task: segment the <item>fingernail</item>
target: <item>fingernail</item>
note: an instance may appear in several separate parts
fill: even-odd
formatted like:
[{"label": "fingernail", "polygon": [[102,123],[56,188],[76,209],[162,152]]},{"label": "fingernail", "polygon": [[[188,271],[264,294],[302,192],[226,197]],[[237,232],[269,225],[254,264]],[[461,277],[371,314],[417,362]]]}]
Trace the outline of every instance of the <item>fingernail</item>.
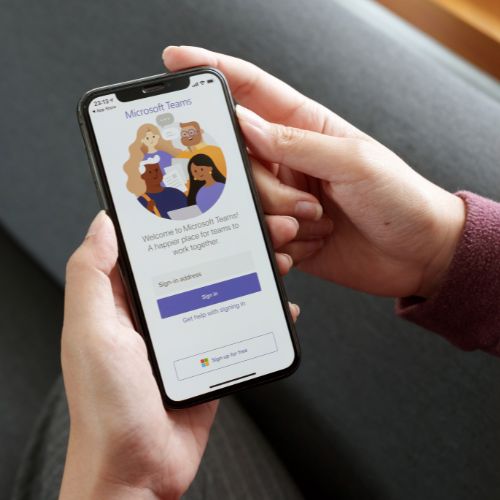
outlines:
[{"label": "fingernail", "polygon": [[289,305],[295,309],[295,314],[297,318],[299,316],[301,312],[300,308],[297,304],[289,302]]},{"label": "fingernail", "polygon": [[290,268],[293,267],[293,261],[292,257],[288,254],[279,252],[279,254],[285,258],[288,262]]},{"label": "fingernail", "polygon": [[176,46],[171,45],[167,46],[163,51],[162,54],[162,58],[165,58],[165,56],[168,50],[173,47],[177,47]]},{"label": "fingernail", "polygon": [[295,226],[298,231],[299,228],[299,223],[297,219],[293,217],[289,216],[284,216],[284,217],[292,222]]},{"label": "fingernail", "polygon": [[295,206],[295,215],[299,218],[317,220],[321,218],[323,211],[322,206],[318,203],[306,201],[298,201]]},{"label": "fingernail", "polygon": [[252,111],[240,105],[237,105],[236,110],[238,118],[242,120],[259,129],[263,129],[267,127],[267,122],[258,115]]},{"label": "fingernail", "polygon": [[97,233],[99,228],[102,223],[103,219],[105,215],[105,211],[101,210],[95,217],[90,225],[86,235],[86,238],[92,236]]}]

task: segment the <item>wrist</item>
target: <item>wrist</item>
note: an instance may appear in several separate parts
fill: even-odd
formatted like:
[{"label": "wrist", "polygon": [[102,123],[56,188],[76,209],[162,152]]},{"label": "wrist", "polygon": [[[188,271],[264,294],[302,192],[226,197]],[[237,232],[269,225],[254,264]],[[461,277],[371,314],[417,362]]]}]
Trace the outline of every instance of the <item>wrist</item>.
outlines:
[{"label": "wrist", "polygon": [[443,202],[436,207],[437,217],[436,215],[437,225],[436,237],[433,236],[434,244],[429,246],[432,248],[432,255],[422,271],[422,277],[419,288],[414,295],[425,298],[432,296],[439,288],[444,280],[454,256],[455,251],[463,232],[466,216],[466,209],[464,201],[459,197],[450,193],[446,193]]},{"label": "wrist", "polygon": [[[125,477],[116,457],[109,459],[113,454],[108,451],[104,450],[101,443],[92,444],[93,440],[76,436],[76,432],[70,432],[68,447],[59,500],[88,500],[98,498],[104,498],[108,500],[155,500],[159,499],[176,500],[181,497],[181,493],[168,488],[162,481],[160,491],[156,492],[154,477],[148,477],[144,474],[138,475],[136,470],[134,474],[125,474],[130,477]],[[116,472],[117,466],[121,474],[118,478]],[[140,471],[140,465],[136,468]]]},{"label": "wrist", "polygon": [[157,500],[161,499],[176,500],[181,497],[177,493],[157,495],[153,490],[148,487],[122,483],[102,478],[99,474],[93,474],[92,470],[72,467],[71,461],[67,461],[64,471],[63,478],[59,500],[90,500],[98,498],[104,498],[108,500]]}]

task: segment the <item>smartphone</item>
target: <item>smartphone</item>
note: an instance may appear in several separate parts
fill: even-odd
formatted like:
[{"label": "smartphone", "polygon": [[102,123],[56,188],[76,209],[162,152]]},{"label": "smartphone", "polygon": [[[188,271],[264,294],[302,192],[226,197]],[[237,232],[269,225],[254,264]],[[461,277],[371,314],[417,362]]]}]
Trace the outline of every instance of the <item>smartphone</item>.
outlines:
[{"label": "smartphone", "polygon": [[288,376],[299,365],[299,347],[283,285],[277,269],[272,248],[251,173],[250,163],[234,111],[234,103],[223,75],[213,68],[204,67],[172,74],[154,76],[94,89],[83,95],[78,106],[78,117],[101,205],[113,220],[118,238],[120,268],[137,328],[147,344],[150,361],[166,407],[181,408],[218,398],[240,390]]}]

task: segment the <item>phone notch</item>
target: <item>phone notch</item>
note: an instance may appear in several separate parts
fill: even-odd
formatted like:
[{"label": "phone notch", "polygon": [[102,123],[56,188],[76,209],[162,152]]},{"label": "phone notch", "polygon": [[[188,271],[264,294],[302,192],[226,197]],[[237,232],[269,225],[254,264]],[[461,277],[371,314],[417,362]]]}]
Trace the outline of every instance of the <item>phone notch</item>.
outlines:
[{"label": "phone notch", "polygon": [[190,77],[187,75],[173,78],[166,75],[161,75],[152,81],[144,82],[144,85],[138,85],[128,86],[120,90],[115,93],[117,99],[122,102],[128,102],[143,98],[182,90],[189,87],[190,83]]}]

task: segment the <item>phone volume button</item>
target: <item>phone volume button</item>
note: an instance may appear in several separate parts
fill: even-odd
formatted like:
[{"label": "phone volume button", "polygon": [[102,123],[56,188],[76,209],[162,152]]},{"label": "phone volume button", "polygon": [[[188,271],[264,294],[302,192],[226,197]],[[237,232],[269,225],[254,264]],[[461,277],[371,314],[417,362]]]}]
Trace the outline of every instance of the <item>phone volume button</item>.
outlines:
[{"label": "phone volume button", "polygon": [[105,200],[101,190],[97,181],[95,180],[94,179],[94,184],[98,200],[99,204],[102,209],[107,210],[108,208]]}]

